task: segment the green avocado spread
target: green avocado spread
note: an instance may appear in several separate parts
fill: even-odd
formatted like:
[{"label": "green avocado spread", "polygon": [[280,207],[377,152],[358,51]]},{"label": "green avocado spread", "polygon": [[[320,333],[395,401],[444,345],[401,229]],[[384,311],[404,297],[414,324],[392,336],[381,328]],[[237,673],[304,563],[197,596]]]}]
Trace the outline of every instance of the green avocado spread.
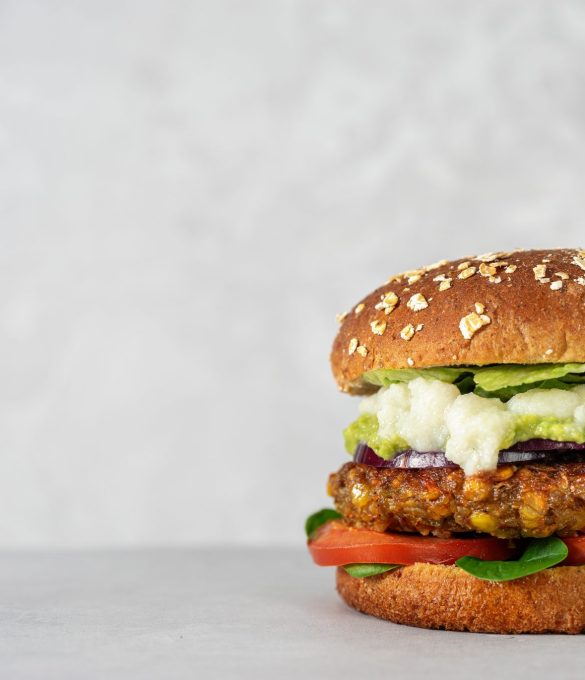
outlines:
[{"label": "green avocado spread", "polygon": [[378,434],[378,420],[376,415],[367,413],[359,416],[359,418],[348,426],[343,433],[346,451],[353,455],[359,443],[364,442],[371,448],[381,457],[388,460],[395,456],[399,452],[409,448],[408,443],[403,439],[397,435],[393,439],[381,438]]},{"label": "green avocado spread", "polygon": [[[555,441],[563,441],[581,443],[585,443],[585,429],[573,420],[550,417],[544,418],[532,415],[515,415],[514,430],[512,441],[506,441],[506,448],[516,443],[533,439],[549,439]],[[343,431],[345,447],[349,454],[353,455],[359,442],[364,442],[382,458],[389,461],[399,452],[410,448],[408,443],[398,435],[390,438],[381,438],[378,433],[378,420],[376,415],[369,413],[363,413]]]}]

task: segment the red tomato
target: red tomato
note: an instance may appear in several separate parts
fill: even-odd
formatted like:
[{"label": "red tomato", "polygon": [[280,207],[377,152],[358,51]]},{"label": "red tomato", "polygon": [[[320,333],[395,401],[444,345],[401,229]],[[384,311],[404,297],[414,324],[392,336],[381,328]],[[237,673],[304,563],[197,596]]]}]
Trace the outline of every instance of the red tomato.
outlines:
[{"label": "red tomato", "polygon": [[[504,560],[518,555],[518,549],[514,548],[510,541],[487,536],[476,538],[438,538],[402,533],[386,533],[349,527],[338,521],[330,521],[318,529],[314,537],[308,544],[309,550],[315,563],[321,566],[339,566],[356,563],[411,564],[418,562],[438,564],[452,564],[462,556],[471,556],[488,560]],[[581,549],[585,552],[585,544]]]},{"label": "red tomato", "polygon": [[564,566],[576,566],[585,564],[585,535],[575,536],[577,537],[562,538],[563,542],[567,545],[569,551],[567,559],[561,564]]}]

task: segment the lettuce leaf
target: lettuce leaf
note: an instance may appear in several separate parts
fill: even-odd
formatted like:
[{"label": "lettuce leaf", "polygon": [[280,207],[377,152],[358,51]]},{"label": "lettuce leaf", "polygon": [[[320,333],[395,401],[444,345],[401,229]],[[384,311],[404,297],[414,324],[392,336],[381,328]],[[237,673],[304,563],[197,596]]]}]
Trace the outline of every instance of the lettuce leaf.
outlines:
[{"label": "lettuce leaf", "polygon": [[478,386],[472,391],[479,396],[490,398],[498,398],[504,401],[508,400],[515,395],[521,393],[534,389],[552,389],[569,390],[578,382],[585,382],[585,376],[582,376],[583,380],[567,382],[559,379],[554,379],[546,380],[534,383],[529,383],[521,385],[506,387],[493,391],[487,391]]},{"label": "lettuce leaf", "polygon": [[367,372],[362,377],[364,381],[372,385],[385,386],[395,382],[407,382],[419,377],[438,380],[449,383],[453,383],[464,374],[472,372],[473,369],[454,367],[430,367],[432,368],[418,369],[411,368],[407,369],[379,369]]},{"label": "lettuce leaf", "polygon": [[572,373],[576,374],[585,373],[585,363],[568,363],[563,364],[517,365],[500,365],[473,369],[475,383],[484,390],[491,392],[504,388],[562,378]]},{"label": "lettuce leaf", "polygon": [[380,369],[368,372],[363,375],[363,380],[369,384],[384,387],[396,382],[407,382],[419,377],[439,380],[456,385],[462,393],[474,392],[480,396],[507,400],[516,394],[535,388],[544,389],[567,389],[576,384],[585,383],[585,363],[565,363],[567,364],[499,365],[480,367],[435,367],[420,369]]}]

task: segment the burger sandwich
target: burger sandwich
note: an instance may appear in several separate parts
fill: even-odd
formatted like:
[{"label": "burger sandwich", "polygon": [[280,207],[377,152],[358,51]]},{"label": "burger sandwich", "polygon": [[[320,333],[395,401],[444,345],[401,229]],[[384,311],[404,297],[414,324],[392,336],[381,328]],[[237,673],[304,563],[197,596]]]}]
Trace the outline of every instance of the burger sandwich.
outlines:
[{"label": "burger sandwich", "polygon": [[346,603],[359,611],[398,623],[428,628],[495,633],[578,633],[585,630],[585,489],[585,250],[559,249],[491,253],[453,261],[444,261],[394,276],[344,314],[331,354],[332,372],[341,391],[362,396],[357,419],[344,430],[345,444],[352,459],[329,477],[328,492],[336,507],[313,513],[306,523],[309,550],[316,565],[337,567],[337,590]]}]

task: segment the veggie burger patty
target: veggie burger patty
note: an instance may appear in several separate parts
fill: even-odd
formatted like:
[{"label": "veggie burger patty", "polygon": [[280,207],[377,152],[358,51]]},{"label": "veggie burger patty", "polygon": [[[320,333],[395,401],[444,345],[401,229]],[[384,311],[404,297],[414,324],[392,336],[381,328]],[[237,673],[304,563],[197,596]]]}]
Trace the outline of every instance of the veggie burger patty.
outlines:
[{"label": "veggie burger patty", "polygon": [[401,531],[446,537],[463,532],[480,532],[500,538],[546,537],[556,533],[562,536],[571,535],[585,527],[585,463],[503,465],[492,472],[466,477],[461,468],[385,469],[353,463],[347,463],[329,477],[328,491],[333,498],[338,511],[349,525],[381,531]]}]

